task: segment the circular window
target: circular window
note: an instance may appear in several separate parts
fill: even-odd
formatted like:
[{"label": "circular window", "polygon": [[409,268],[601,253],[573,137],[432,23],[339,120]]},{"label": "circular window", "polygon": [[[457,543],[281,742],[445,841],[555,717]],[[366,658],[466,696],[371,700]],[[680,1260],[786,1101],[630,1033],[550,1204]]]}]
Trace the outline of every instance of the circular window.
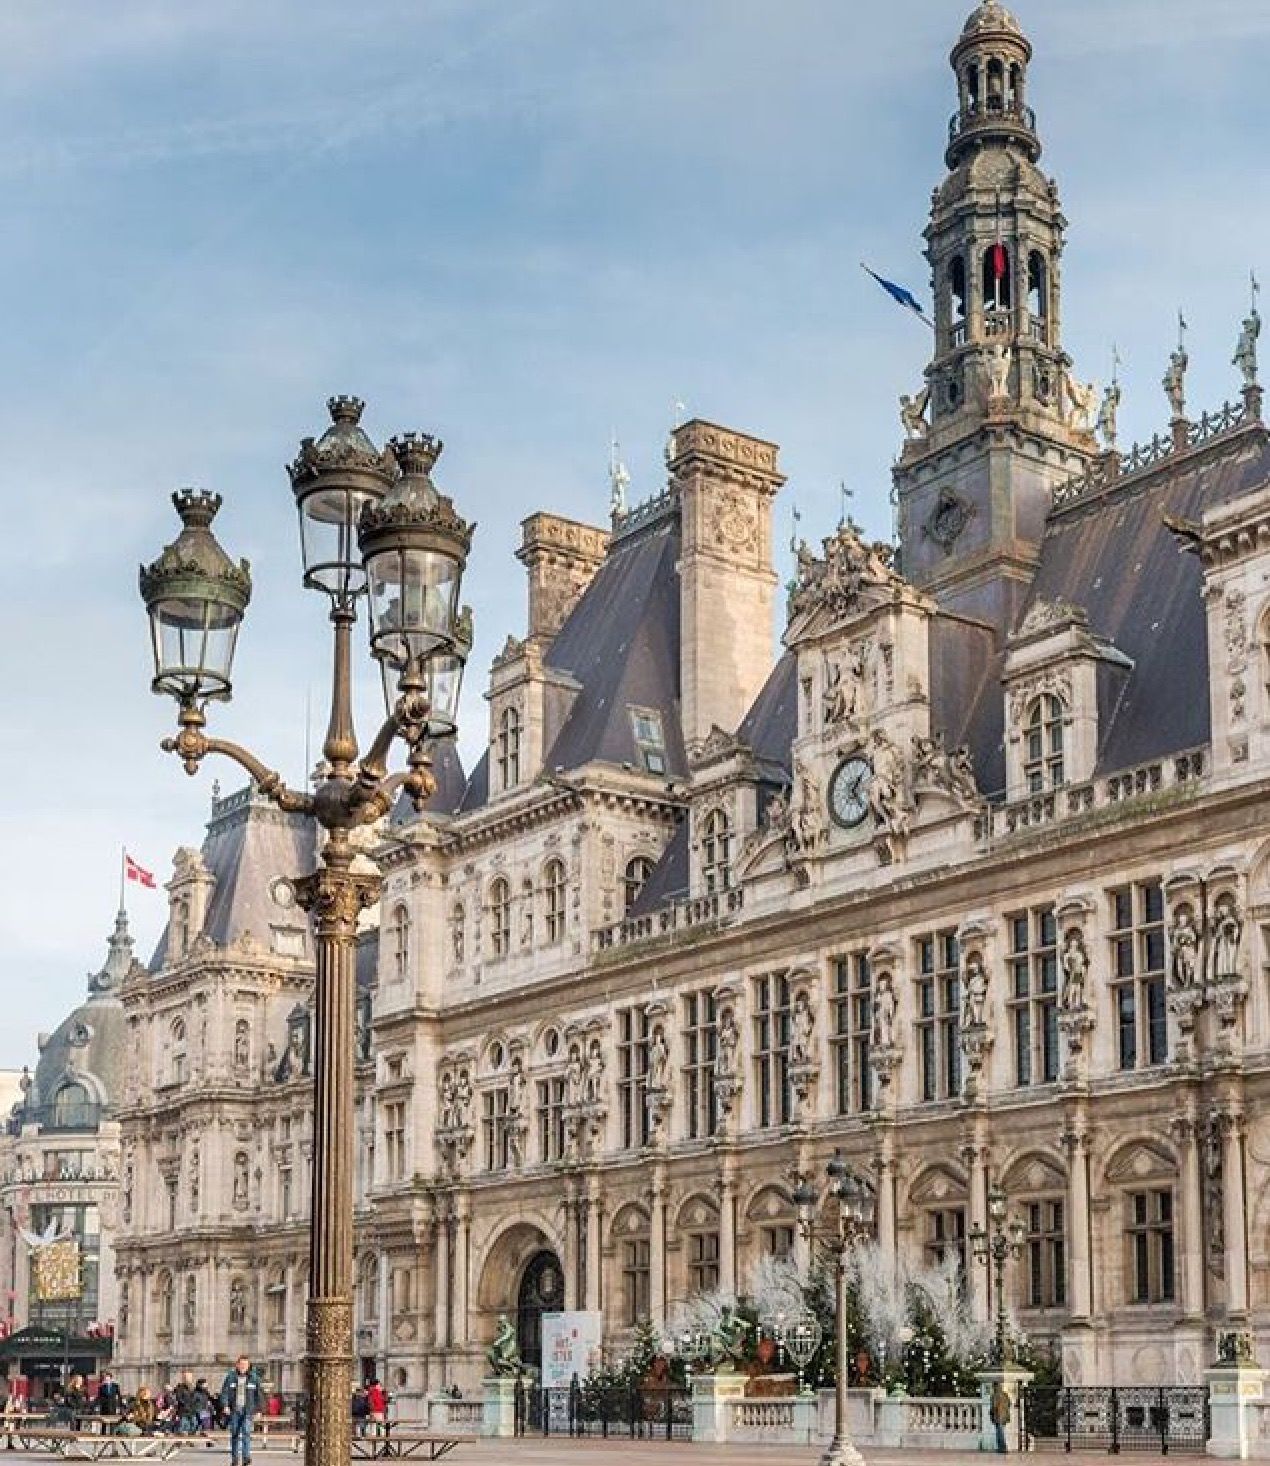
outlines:
[{"label": "circular window", "polygon": [[285,878],[278,878],[272,884],[270,888],[272,898],[275,904],[284,909],[294,906],[295,902],[295,893],[293,884]]}]

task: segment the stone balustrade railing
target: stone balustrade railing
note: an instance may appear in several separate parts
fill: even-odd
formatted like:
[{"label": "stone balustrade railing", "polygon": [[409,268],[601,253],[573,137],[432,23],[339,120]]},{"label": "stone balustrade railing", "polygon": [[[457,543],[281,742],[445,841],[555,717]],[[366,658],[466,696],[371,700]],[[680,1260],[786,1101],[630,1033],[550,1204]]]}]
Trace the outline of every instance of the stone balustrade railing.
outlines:
[{"label": "stone balustrade railing", "polygon": [[670,902],[657,910],[601,928],[593,933],[594,950],[603,951],[653,939],[692,929],[724,924],[739,914],[743,905],[743,890],[739,887],[724,891]]},{"label": "stone balustrade railing", "polygon": [[434,1395],[427,1399],[427,1422],[429,1429],[440,1431],[451,1430],[466,1433],[478,1434],[482,1426],[485,1406],[483,1397],[466,1398],[456,1398],[446,1395]]}]

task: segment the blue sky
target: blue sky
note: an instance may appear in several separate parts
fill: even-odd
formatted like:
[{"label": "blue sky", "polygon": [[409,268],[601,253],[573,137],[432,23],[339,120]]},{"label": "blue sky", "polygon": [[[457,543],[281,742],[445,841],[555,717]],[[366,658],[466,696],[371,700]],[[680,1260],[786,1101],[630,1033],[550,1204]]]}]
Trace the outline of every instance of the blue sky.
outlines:
[{"label": "blue sky", "polygon": [[[299,591],[293,511],[283,467],[303,434],[322,430],[328,393],[358,392],[372,433],[421,428],[446,439],[437,479],[480,524],[467,586],[478,620],[464,731],[469,750],[484,736],[484,671],[509,630],[523,630],[524,586],[512,553],[522,516],[542,507],[597,521],[606,513],[608,434],[618,430],[638,498],[655,491],[673,406],[778,440],[791,481],[779,507],[781,541],[796,499],[808,534],[828,532],[846,479],[858,517],[884,534],[898,395],[918,383],[929,336],[860,274],[860,259],[925,293],[920,237],[954,95],[946,56],[970,4],[913,0],[868,7],[851,0],[363,0],[45,1],[0,12],[0,290],[7,330],[0,360],[0,418],[14,631],[4,645],[0,740],[10,783],[0,882],[8,1020],[0,1032],[0,1065],[33,1060],[35,1032],[58,1023],[101,961],[115,903],[119,844],[164,873],[175,846],[200,842],[214,769],[191,781],[156,749],[171,709],[152,697],[135,567],[172,535],[171,489],[191,483],[223,493],[222,540],[252,561],[257,590],[240,646],[236,700],[214,722],[298,779],[307,694],[319,739],[327,646],[318,598]],[[1232,0],[1034,0],[1019,11],[1036,47],[1030,93],[1072,228],[1064,266],[1065,341],[1084,377],[1106,378],[1113,338],[1125,360],[1124,434],[1148,437],[1167,417],[1159,382],[1182,304],[1191,324],[1191,402],[1214,406],[1236,390],[1230,357],[1253,265],[1269,276],[1270,201],[1263,186],[1270,9]],[[134,928],[147,955],[163,916],[161,897],[133,895]]]}]

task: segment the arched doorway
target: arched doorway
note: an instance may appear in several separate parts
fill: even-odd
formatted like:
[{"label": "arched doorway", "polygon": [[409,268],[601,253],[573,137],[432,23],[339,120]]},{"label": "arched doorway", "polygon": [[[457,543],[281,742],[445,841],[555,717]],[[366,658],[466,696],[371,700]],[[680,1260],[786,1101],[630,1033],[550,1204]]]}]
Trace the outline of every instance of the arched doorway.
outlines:
[{"label": "arched doorway", "polygon": [[537,1252],[529,1259],[522,1274],[517,1297],[517,1337],[520,1356],[525,1363],[540,1369],[542,1361],[542,1314],[550,1312],[558,1312],[564,1308],[564,1276],[559,1260],[554,1252],[544,1249]]}]

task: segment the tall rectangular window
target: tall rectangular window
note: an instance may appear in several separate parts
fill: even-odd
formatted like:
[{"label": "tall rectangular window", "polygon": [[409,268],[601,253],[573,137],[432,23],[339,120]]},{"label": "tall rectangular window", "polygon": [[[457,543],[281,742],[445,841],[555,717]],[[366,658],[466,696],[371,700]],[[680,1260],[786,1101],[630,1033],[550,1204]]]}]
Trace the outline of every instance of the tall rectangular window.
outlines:
[{"label": "tall rectangular window", "polygon": [[1111,974],[1115,1009],[1119,1068],[1129,1070],[1162,1064],[1168,1060],[1167,1012],[1165,998],[1165,948],[1163,891],[1158,880],[1123,886],[1111,891]]},{"label": "tall rectangular window", "polygon": [[959,946],[954,931],[947,930],[922,937],[917,941],[916,1022],[920,1093],[924,1101],[957,1097],[961,1087]]},{"label": "tall rectangular window", "polygon": [[710,1293],[719,1287],[719,1235],[717,1231],[691,1233],[688,1238],[688,1275],[690,1292]]},{"label": "tall rectangular window", "polygon": [[926,1231],[925,1250],[927,1261],[933,1265],[941,1264],[947,1256],[955,1256],[964,1272],[966,1267],[966,1215],[964,1207],[947,1207],[929,1211],[926,1215]]},{"label": "tall rectangular window", "polygon": [[482,1097],[482,1127],[485,1167],[486,1171],[501,1171],[507,1168],[510,1160],[508,1115],[509,1091],[507,1085],[484,1091]]},{"label": "tall rectangular window", "polygon": [[558,1162],[564,1158],[565,1148],[564,1112],[566,1092],[566,1079],[562,1076],[537,1081],[537,1106],[539,1153],[540,1160],[545,1163]]},{"label": "tall rectangular window", "polygon": [[622,1242],[622,1286],[624,1323],[630,1328],[650,1317],[651,1279],[650,1241],[646,1238],[633,1238]]},{"label": "tall rectangular window", "polygon": [[404,1102],[394,1101],[384,1104],[384,1133],[387,1179],[392,1182],[404,1179],[406,1162],[405,1111]]},{"label": "tall rectangular window", "polygon": [[714,1067],[717,1054],[718,1027],[715,998],[712,990],[704,990],[684,996],[684,1069],[687,1137],[692,1139],[707,1138],[715,1135],[718,1125],[718,1111],[714,1087]]},{"label": "tall rectangular window", "polygon": [[1057,929],[1052,905],[1013,915],[1008,922],[1010,934],[1009,983],[1009,1004],[1014,1056],[1015,1084],[1022,1087],[1053,1082],[1058,1078],[1059,1062]]},{"label": "tall rectangular window", "polygon": [[1067,1296],[1066,1284],[1065,1203],[1060,1199],[1042,1199],[1027,1203],[1025,1214],[1027,1229],[1025,1240],[1027,1267],[1027,1305],[1034,1308],[1065,1307]]},{"label": "tall rectangular window", "polygon": [[618,1010],[618,1076],[617,1080],[623,1149],[632,1149],[646,1145],[650,1137],[650,1129],[647,1100],[648,1046],[650,1027],[646,1011],[642,1006]]},{"label": "tall rectangular window", "polygon": [[872,1106],[872,1075],[868,1059],[873,1018],[872,999],[872,976],[867,956],[858,954],[835,960],[832,1005],[833,1028],[831,1036],[837,1113],[843,1115],[868,1111]]},{"label": "tall rectangular window", "polygon": [[1174,1272],[1173,1197],[1172,1189],[1151,1189],[1131,1193],[1126,1196],[1129,1214],[1127,1227],[1129,1296],[1132,1303],[1154,1303],[1171,1301],[1175,1295]]},{"label": "tall rectangular window", "polygon": [[788,1070],[788,1056],[791,1006],[789,980],[785,973],[760,976],[754,980],[754,1062],[757,1123],[761,1129],[789,1123],[792,1111],[792,1101]]}]

